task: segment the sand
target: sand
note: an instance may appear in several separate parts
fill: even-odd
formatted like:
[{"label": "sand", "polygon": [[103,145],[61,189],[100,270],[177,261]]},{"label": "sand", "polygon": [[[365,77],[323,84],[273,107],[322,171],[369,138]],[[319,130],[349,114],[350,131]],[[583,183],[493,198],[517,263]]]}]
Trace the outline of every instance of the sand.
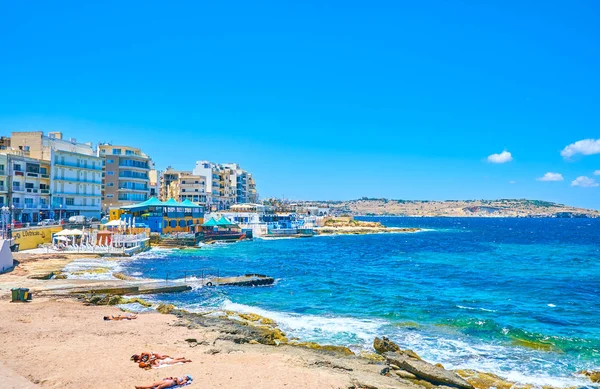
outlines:
[{"label": "sand", "polygon": [[[190,330],[184,326],[173,326],[178,320],[175,316],[152,313],[140,314],[137,320],[112,322],[102,320],[103,316],[122,313],[118,308],[106,306],[86,306],[76,300],[39,298],[29,303],[11,303],[6,299],[0,300],[0,336],[2,343],[0,350],[0,370],[8,368],[14,380],[19,380],[18,374],[42,388],[132,388],[136,385],[149,383],[166,376],[191,374],[195,380],[189,389],[198,388],[344,388],[353,387],[351,383],[358,376],[371,373],[376,381],[379,367],[375,366],[366,373],[353,368],[336,367],[328,356],[296,347],[281,347],[247,344],[242,345],[216,339],[220,334],[211,328]],[[191,359],[193,363],[145,371],[129,360],[131,355],[143,351],[154,351]],[[194,347],[184,340],[195,337],[200,344]],[[13,388],[28,388],[14,383]],[[351,365],[357,362],[350,360],[345,363]]]}]

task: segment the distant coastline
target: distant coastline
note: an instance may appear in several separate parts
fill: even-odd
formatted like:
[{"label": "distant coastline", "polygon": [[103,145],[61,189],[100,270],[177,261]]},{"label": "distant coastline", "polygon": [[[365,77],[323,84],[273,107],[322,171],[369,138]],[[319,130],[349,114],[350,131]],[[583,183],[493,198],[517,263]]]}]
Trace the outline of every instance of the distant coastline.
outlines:
[{"label": "distant coastline", "polygon": [[399,217],[477,217],[496,218],[503,217],[526,218],[600,218],[600,211],[596,210],[581,208],[540,200],[514,199],[484,200],[452,200],[436,201],[414,200],[402,200],[363,198],[358,200],[340,201],[305,201],[301,204],[308,206],[329,208],[332,215],[339,216],[345,215],[349,216],[378,217],[392,216]]}]

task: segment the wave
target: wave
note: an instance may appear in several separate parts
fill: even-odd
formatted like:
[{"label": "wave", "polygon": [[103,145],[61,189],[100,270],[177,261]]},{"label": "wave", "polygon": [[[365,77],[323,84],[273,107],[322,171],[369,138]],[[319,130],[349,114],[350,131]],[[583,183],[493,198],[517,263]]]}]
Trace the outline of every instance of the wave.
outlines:
[{"label": "wave", "polygon": [[372,343],[375,337],[381,333],[381,329],[387,322],[375,319],[359,319],[347,317],[335,316],[302,315],[298,314],[273,311],[263,309],[242,304],[234,303],[227,299],[221,304],[221,309],[244,313],[255,313],[275,320],[281,328],[293,337],[297,337],[305,341],[327,342],[337,344],[342,344],[349,345],[360,348],[364,348]]},{"label": "wave", "polygon": [[479,308],[469,307],[458,305],[455,306],[460,309],[471,310],[478,310],[488,312],[497,312],[496,310],[492,310],[484,308]]},{"label": "wave", "polygon": [[85,258],[83,259],[75,260],[64,267],[62,271],[67,277],[69,279],[79,279],[102,280],[115,280],[111,273],[119,272],[123,269],[119,261],[111,261],[101,258]]}]

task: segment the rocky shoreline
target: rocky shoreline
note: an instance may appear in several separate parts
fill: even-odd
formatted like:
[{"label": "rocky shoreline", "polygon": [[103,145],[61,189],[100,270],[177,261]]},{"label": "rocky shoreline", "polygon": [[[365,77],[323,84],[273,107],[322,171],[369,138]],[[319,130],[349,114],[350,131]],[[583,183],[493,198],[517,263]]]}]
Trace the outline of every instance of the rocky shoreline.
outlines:
[{"label": "rocky shoreline", "polygon": [[[385,337],[375,338],[373,345],[374,352],[362,351],[357,354],[345,346],[325,345],[313,342],[304,342],[299,339],[289,338],[278,326],[274,320],[254,313],[241,313],[233,311],[213,311],[202,313],[194,313],[178,308],[170,304],[160,304],[154,308],[160,313],[174,315],[178,320],[174,325],[194,330],[206,327],[218,333],[216,339],[240,344],[274,346],[278,348],[307,349],[319,356],[328,356],[326,361],[314,362],[321,367],[341,370],[353,373],[353,386],[347,388],[389,389],[394,388],[432,389],[436,388],[475,389],[531,389],[537,386],[520,384],[506,380],[494,374],[472,370],[447,370],[440,364],[433,364],[425,361],[412,350],[402,349],[396,344]],[[110,305],[136,302],[145,306],[153,305],[140,299],[128,299],[106,296],[102,301],[96,296],[92,300],[80,296],[86,304],[106,304]],[[588,376],[593,383],[597,372],[580,372],[579,374]],[[193,346],[199,343],[197,339],[191,338],[186,340]],[[543,389],[556,389],[544,385]]]}]

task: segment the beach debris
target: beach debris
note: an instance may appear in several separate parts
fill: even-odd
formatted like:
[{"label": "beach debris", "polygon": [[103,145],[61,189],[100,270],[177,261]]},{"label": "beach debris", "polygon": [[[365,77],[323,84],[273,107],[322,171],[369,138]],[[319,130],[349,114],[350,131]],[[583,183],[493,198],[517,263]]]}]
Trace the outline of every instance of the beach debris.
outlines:
[{"label": "beach debris", "polygon": [[213,355],[217,354],[221,352],[221,350],[213,348],[210,349],[206,351],[205,350],[205,354]]},{"label": "beach debris", "polygon": [[415,375],[419,379],[423,380],[436,385],[445,385],[457,388],[466,389],[473,389],[474,387],[467,381],[455,373],[444,369],[419,359],[414,358],[403,353],[391,353],[389,352],[384,354],[389,364],[392,364]]}]

